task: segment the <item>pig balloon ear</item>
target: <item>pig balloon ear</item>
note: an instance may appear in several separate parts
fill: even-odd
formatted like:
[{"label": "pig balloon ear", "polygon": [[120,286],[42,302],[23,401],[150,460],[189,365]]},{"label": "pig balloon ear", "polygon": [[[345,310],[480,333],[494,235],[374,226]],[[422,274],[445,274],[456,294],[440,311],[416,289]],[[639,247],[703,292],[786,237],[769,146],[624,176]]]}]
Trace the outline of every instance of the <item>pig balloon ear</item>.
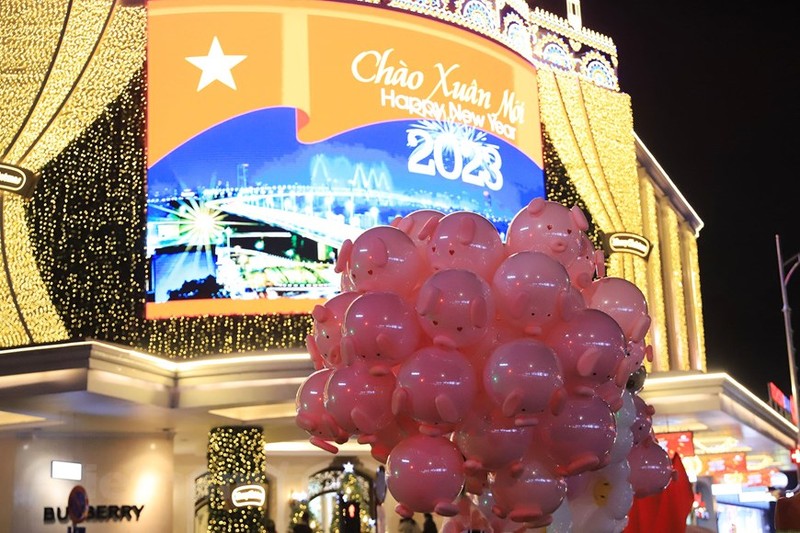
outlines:
[{"label": "pig balloon ear", "polygon": [[653,362],[654,354],[652,345],[647,345],[645,349],[646,360],[651,363]]},{"label": "pig balloon ear", "polygon": [[541,197],[538,197],[531,200],[527,206],[526,209],[529,213],[535,215],[540,213],[546,208],[546,203],[545,199]]},{"label": "pig balloon ear", "polygon": [[357,353],[356,340],[349,336],[347,337],[343,337],[340,342],[340,352],[341,362],[346,366],[352,366],[356,359]]},{"label": "pig balloon ear", "polygon": [[481,299],[476,299],[471,302],[469,307],[471,320],[473,325],[480,328],[486,327],[488,325],[489,319],[487,306],[485,300]]},{"label": "pig balloon ear", "polygon": [[306,338],[306,346],[312,361],[315,370],[319,370],[324,368],[324,360],[320,352],[316,342],[313,336],[309,334]]},{"label": "pig balloon ear", "polygon": [[324,306],[317,304],[312,311],[312,316],[315,321],[319,323],[323,323],[332,317],[332,314],[330,310]]},{"label": "pig balloon ear", "polygon": [[582,231],[587,231],[589,227],[588,220],[587,220],[584,212],[575,204],[570,210],[572,217],[578,228]]},{"label": "pig balloon ear", "polygon": [[353,247],[353,241],[347,238],[342,244],[339,250],[338,256],[335,264],[334,271],[337,273],[342,273],[345,269],[348,262],[349,262]]},{"label": "pig balloon ear", "polygon": [[416,309],[419,314],[424,316],[434,311],[441,296],[442,291],[435,287],[427,286],[423,286],[419,294]]},{"label": "pig balloon ear", "polygon": [[408,218],[403,218],[399,216],[392,221],[391,225],[399,229],[405,233],[410,235],[410,231],[413,229],[414,223],[412,219]]},{"label": "pig balloon ear", "polygon": [[370,255],[373,265],[380,267],[384,266],[387,264],[389,256],[386,244],[384,240],[380,238],[377,238],[373,241],[368,241],[368,252]]},{"label": "pig balloon ear", "polygon": [[572,320],[576,314],[582,307],[582,302],[578,293],[567,289],[563,289],[557,294],[558,304],[558,308],[561,318],[566,321]]},{"label": "pig balloon ear", "polygon": [[598,249],[594,253],[594,261],[598,279],[606,276],[605,259],[605,255],[603,251]]},{"label": "pig balloon ear", "polygon": [[423,225],[418,234],[417,238],[421,240],[425,240],[431,237],[439,223],[439,218],[432,216],[430,216]]},{"label": "pig balloon ear", "polygon": [[475,221],[469,218],[464,218],[459,222],[458,235],[457,235],[459,242],[463,245],[468,245],[472,243],[475,238],[476,229],[476,225]]},{"label": "pig balloon ear", "polygon": [[593,347],[588,349],[582,354],[579,357],[577,361],[576,369],[579,375],[585,377],[591,375],[598,363],[602,355],[599,349]]},{"label": "pig balloon ear", "polygon": [[631,332],[627,332],[631,341],[635,342],[639,342],[643,340],[646,334],[649,329],[651,323],[651,319],[649,315],[645,315],[637,318],[631,328]]}]

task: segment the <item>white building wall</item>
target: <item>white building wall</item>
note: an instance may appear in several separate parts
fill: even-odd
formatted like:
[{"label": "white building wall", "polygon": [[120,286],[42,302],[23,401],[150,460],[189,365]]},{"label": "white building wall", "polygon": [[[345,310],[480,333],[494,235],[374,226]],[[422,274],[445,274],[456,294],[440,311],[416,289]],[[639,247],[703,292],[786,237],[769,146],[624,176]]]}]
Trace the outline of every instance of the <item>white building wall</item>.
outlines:
[{"label": "white building wall", "polygon": [[[64,533],[71,522],[45,522],[45,507],[60,508],[64,517],[70,492],[77,484],[86,488],[90,506],[143,506],[139,518],[94,520],[80,524],[90,533],[122,533],[132,531],[146,531],[150,533],[173,533],[172,512],[173,463],[172,438],[159,435],[154,437],[41,437],[28,435],[0,439],[0,450],[5,458],[10,459],[3,468],[3,480],[11,480],[0,488],[3,500],[14,504],[0,506],[0,530],[31,533]],[[84,467],[81,481],[51,479],[51,460],[79,461]]]}]

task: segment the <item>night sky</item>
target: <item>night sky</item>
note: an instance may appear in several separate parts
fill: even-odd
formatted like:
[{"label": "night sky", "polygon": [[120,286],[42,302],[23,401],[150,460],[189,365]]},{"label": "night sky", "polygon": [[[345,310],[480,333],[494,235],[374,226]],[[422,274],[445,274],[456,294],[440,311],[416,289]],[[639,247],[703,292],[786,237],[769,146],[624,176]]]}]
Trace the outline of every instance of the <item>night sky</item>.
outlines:
[{"label": "night sky", "polygon": [[[775,236],[779,233],[785,261],[800,252],[800,173],[797,162],[800,147],[798,99],[800,95],[800,60],[798,54],[799,3],[782,0],[774,2],[656,2],[640,0],[582,0],[581,5],[583,25],[613,39],[617,49],[621,90],[631,96],[635,131],[705,224],[698,241],[708,371],[724,370],[764,400],[768,381],[776,382],[788,396],[791,391]],[[794,272],[787,285],[794,329],[800,330],[800,272]],[[532,0],[528,3],[565,17],[565,0],[539,2]],[[794,336],[796,346],[800,346],[800,337]]]}]

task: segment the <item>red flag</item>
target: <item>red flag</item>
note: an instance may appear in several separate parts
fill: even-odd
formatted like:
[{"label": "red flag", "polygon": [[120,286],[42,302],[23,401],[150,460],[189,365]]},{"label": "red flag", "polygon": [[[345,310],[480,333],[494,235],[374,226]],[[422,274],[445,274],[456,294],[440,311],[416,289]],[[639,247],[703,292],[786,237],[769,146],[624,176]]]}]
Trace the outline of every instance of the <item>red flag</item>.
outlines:
[{"label": "red flag", "polygon": [[694,492],[685,470],[679,454],[675,453],[672,459],[673,469],[676,475],[673,479],[661,493],[642,498],[635,498],[633,505],[629,513],[629,522],[623,533],[683,533],[686,529],[686,518],[691,511],[694,498]]}]

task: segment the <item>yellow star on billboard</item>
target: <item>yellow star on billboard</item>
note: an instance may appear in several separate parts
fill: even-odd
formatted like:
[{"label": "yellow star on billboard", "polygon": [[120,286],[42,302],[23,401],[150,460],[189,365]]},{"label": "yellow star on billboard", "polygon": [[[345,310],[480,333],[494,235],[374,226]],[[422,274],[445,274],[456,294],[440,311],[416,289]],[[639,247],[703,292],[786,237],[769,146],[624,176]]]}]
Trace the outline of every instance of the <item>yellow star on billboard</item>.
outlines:
[{"label": "yellow star on billboard", "polygon": [[225,55],[219,42],[218,38],[214,36],[207,56],[196,56],[186,57],[186,60],[195,66],[201,69],[202,73],[198,84],[197,91],[199,92],[214,81],[219,81],[236,91],[236,85],[231,70],[235,66],[245,59],[247,55]]}]

